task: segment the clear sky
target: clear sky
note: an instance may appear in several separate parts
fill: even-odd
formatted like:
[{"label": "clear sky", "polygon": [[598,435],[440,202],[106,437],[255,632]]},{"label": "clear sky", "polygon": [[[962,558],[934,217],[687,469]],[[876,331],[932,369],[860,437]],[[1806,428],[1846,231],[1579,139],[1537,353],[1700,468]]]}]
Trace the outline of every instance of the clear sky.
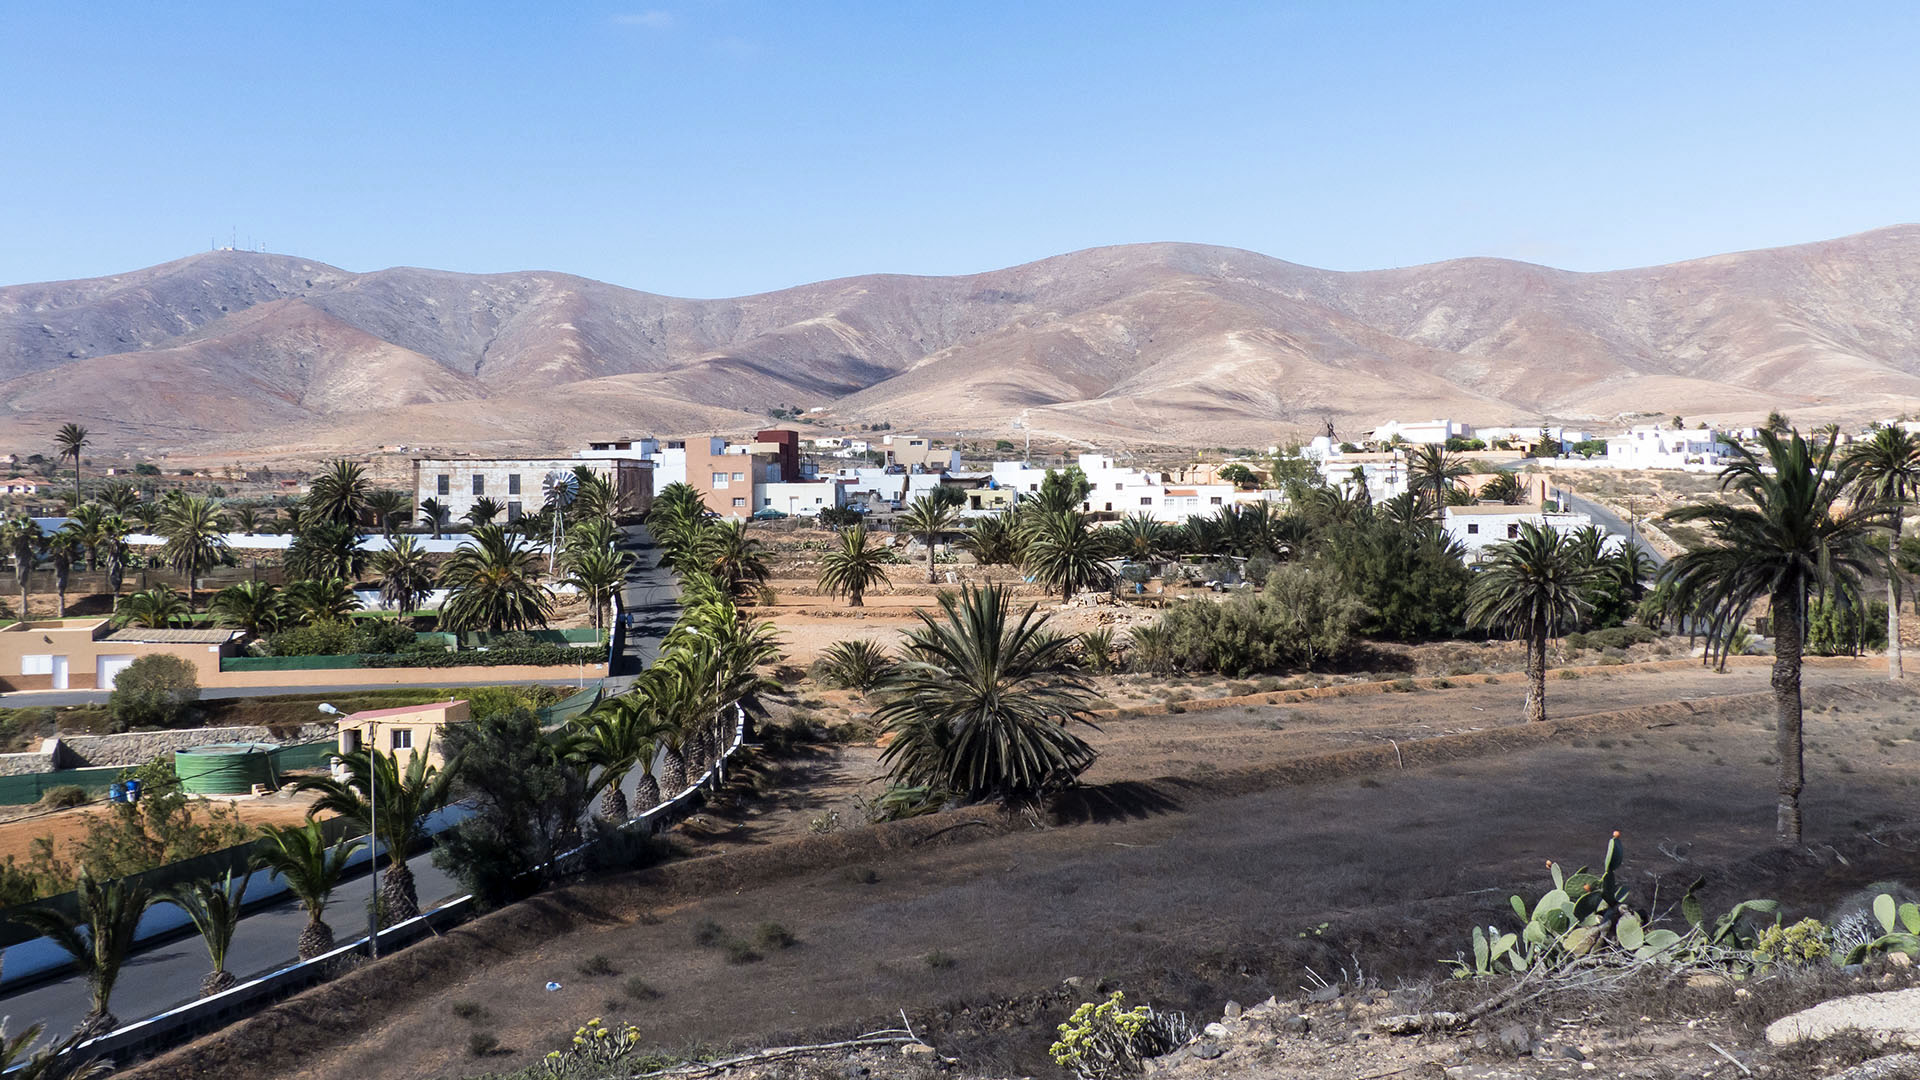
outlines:
[{"label": "clear sky", "polygon": [[468,271],[558,269],[657,292],[717,297],[872,271],[960,274],[1113,242],[1176,240],[1224,244],[1339,270],[1494,254],[1590,271],[1825,238],[1920,218],[1920,5],[1912,3],[1309,3],[781,2],[644,0],[634,3],[1,3],[0,283],[116,273],[237,240],[362,271],[400,264]]}]

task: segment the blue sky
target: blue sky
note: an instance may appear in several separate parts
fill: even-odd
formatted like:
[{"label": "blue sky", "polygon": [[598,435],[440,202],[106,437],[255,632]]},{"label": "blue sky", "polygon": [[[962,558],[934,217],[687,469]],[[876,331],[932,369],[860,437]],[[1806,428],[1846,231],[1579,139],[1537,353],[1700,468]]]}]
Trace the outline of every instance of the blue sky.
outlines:
[{"label": "blue sky", "polygon": [[861,272],[969,273],[1099,244],[1162,240],[1220,243],[1333,269],[1364,269],[1491,254],[1592,271],[1817,239],[1920,219],[1920,4],[1890,4],[990,3],[803,4],[711,0],[536,4],[30,4],[0,0],[7,149],[0,171],[0,283],[107,274],[189,254],[230,237],[361,271],[400,264],[479,272],[551,268],[676,295],[727,296]]}]

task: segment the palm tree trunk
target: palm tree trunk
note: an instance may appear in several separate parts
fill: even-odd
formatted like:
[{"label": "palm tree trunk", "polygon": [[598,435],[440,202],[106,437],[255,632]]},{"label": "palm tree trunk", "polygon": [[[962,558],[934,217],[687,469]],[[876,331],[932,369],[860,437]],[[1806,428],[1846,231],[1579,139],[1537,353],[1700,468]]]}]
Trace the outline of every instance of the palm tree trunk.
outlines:
[{"label": "palm tree trunk", "polygon": [[298,957],[303,960],[310,960],[331,950],[334,946],[334,935],[330,926],[320,918],[312,915],[298,939]]},{"label": "palm tree trunk", "polygon": [[1888,566],[1888,617],[1887,630],[1888,636],[1887,651],[1889,679],[1898,680],[1903,677],[1900,633],[1900,613],[1901,589],[1898,572],[1895,561],[1901,545],[1903,523],[1901,519],[1903,508],[1897,505],[1892,520]]},{"label": "palm tree trunk", "polygon": [[927,536],[928,580],[928,584],[937,584],[934,557],[934,549],[935,537],[932,533]]},{"label": "palm tree trunk", "polygon": [[381,900],[383,908],[381,924],[383,928],[413,918],[419,914],[418,902],[415,881],[411,870],[406,864],[404,851],[396,851],[388,865],[381,887]]},{"label": "palm tree trunk", "polygon": [[601,801],[601,817],[614,823],[622,823],[630,819],[628,802],[620,786],[621,777],[610,780]]},{"label": "palm tree trunk", "polygon": [[661,801],[659,784],[649,771],[642,775],[636,786],[635,809],[643,813],[659,805]]},{"label": "palm tree trunk", "polygon": [[1804,777],[1801,678],[1806,587],[1803,582],[1776,591],[1771,599],[1776,658],[1771,672],[1771,684],[1775,700],[1778,802],[1777,835],[1783,844],[1798,845],[1802,834],[1802,817],[1799,799],[1804,786]]},{"label": "palm tree trunk", "polygon": [[849,607],[863,607],[863,591],[859,590],[849,590]]},{"label": "palm tree trunk", "polygon": [[1528,681],[1528,692],[1525,705],[1525,718],[1530,723],[1543,723],[1547,718],[1545,703],[1546,655],[1547,640],[1545,626],[1537,619],[1527,641],[1526,669]]}]

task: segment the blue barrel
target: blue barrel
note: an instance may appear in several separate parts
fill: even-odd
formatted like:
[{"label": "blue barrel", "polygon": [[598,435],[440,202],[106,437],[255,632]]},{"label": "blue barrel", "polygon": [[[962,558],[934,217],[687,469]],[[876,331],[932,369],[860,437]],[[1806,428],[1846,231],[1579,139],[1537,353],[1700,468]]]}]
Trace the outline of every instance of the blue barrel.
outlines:
[{"label": "blue barrel", "polygon": [[110,803],[123,803],[127,801],[126,784],[116,781],[110,785],[108,796]]},{"label": "blue barrel", "polygon": [[125,782],[126,801],[135,803],[139,801],[142,788],[142,781],[135,779],[130,779]]}]

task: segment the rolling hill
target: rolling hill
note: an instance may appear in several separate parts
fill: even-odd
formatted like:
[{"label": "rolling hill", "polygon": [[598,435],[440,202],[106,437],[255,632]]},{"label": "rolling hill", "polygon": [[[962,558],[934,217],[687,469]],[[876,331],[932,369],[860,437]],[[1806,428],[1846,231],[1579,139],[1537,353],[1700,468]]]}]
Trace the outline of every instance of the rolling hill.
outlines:
[{"label": "rolling hill", "polygon": [[1837,240],[1594,275],[1488,258],[1361,273],[1328,272],[1230,248],[1168,243],[1094,249],[958,278],[869,275],[728,300],[681,300],[547,271],[478,276],[403,267],[360,274],[292,256],[215,251],[112,277],[0,287],[0,446],[42,450],[60,422],[87,424],[100,445],[211,452],[320,453],[398,443],[523,451],[573,446],[584,433],[746,431],[776,406],[824,407],[823,423],[891,422],[894,427],[1001,436],[1018,426],[1090,442],[1263,445],[1334,422],[1344,435],[1391,417],[1457,416],[1481,425],[1556,419],[1611,424],[1634,414],[1750,420],[1776,407],[1803,421],[1892,417],[1920,405],[1920,226],[1898,226]]}]

